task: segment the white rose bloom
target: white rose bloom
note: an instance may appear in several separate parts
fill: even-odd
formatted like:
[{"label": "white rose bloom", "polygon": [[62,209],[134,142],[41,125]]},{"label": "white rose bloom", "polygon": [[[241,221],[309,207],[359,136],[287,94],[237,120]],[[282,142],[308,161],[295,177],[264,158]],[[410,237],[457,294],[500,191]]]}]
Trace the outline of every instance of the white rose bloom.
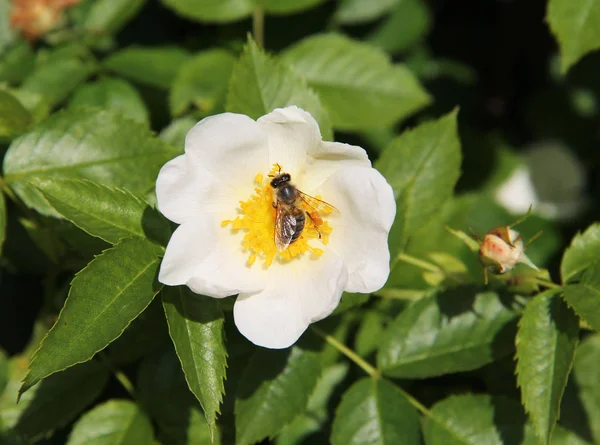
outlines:
[{"label": "white rose bloom", "polygon": [[[217,298],[239,294],[234,307],[234,321],[242,334],[255,344],[270,348],[286,348],[293,344],[311,323],[327,317],[338,305],[343,291],[369,293],[381,289],[389,275],[388,234],[395,216],[395,202],[392,189],[380,173],[373,169],[365,151],[360,147],[322,140],[318,125],[309,113],[293,106],[275,110],[255,121],[244,115],[227,113],[205,118],[187,134],[184,154],[168,162],[159,172],[156,188],[158,208],[168,219],[180,225],[169,242],[159,273],[159,281],[167,285],[186,285],[194,292]],[[325,205],[315,210],[323,212],[314,218],[307,214],[305,227],[300,237],[283,250],[278,252],[275,242],[276,198],[270,175],[277,175],[279,171],[291,174],[291,183],[301,191],[329,203],[338,210],[331,212],[324,211]]]}]

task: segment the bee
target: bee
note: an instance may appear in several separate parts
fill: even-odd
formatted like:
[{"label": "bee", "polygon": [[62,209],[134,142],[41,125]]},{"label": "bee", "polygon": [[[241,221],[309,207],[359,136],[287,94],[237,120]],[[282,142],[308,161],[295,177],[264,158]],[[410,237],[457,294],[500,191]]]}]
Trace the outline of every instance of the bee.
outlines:
[{"label": "bee", "polygon": [[271,187],[275,190],[275,202],[272,204],[276,211],[274,238],[277,250],[282,252],[291,244],[298,240],[304,230],[307,216],[311,219],[318,234],[320,240],[321,234],[318,227],[324,224],[317,208],[324,212],[330,213],[336,211],[336,208],[325,202],[302,192],[291,183],[291,175],[280,171],[277,176],[274,176],[270,183]]}]

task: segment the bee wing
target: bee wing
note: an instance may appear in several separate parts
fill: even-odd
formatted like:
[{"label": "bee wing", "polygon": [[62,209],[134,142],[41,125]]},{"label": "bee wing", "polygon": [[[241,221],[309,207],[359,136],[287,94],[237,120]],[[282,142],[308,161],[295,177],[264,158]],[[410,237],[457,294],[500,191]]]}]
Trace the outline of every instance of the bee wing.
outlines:
[{"label": "bee wing", "polygon": [[322,213],[326,214],[339,213],[339,210],[330,204],[324,201],[307,194],[297,189],[299,196],[303,202],[304,206],[308,206],[308,211]]},{"label": "bee wing", "polygon": [[275,243],[278,251],[283,251],[288,247],[296,231],[296,218],[290,213],[278,205],[276,209],[275,230]]}]

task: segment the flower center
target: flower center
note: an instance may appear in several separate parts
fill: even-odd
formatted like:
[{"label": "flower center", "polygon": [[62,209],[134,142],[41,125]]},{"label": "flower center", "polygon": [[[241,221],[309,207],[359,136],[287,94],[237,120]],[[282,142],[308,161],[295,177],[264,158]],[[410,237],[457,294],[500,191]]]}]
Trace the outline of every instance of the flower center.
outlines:
[{"label": "flower center", "polygon": [[[243,231],[242,249],[248,254],[247,264],[250,266],[255,263],[257,259],[264,261],[264,265],[267,269],[275,260],[281,263],[289,262],[306,254],[310,254],[315,259],[323,255],[323,250],[310,245],[309,241],[319,239],[324,244],[328,243],[333,228],[321,217],[330,213],[326,205],[320,206],[316,203],[314,208],[305,208],[305,204],[302,199],[298,199],[297,207],[306,212],[305,224],[300,236],[282,251],[278,251],[275,241],[275,221],[278,210],[273,206],[276,201],[275,190],[271,185],[271,178],[277,175],[281,168],[276,163],[267,177],[260,173],[256,175],[254,193],[245,201],[241,201],[238,210],[239,216],[232,220],[225,220],[221,222],[222,227],[230,226],[233,233]],[[319,213],[318,217],[309,215],[315,211]],[[283,211],[280,207],[279,211]]]}]

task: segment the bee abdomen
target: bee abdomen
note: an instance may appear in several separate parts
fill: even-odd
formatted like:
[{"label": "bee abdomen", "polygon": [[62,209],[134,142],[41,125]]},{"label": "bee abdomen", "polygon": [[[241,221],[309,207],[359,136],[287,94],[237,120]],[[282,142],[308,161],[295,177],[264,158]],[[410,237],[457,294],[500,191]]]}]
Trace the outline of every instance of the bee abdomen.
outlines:
[{"label": "bee abdomen", "polygon": [[290,241],[290,244],[295,242],[300,236],[302,233],[305,226],[306,217],[304,212],[302,211],[298,211],[294,216],[296,220],[296,225],[295,229],[296,229]]}]

